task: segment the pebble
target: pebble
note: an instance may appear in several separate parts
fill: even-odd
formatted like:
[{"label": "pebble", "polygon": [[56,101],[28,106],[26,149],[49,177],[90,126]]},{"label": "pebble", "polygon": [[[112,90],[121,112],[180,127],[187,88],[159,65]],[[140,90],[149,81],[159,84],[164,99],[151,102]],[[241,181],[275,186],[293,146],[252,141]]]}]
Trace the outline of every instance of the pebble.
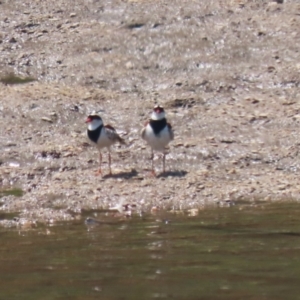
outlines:
[{"label": "pebble", "polygon": [[8,164],[10,167],[16,168],[20,167],[20,163],[14,162],[12,162]]},{"label": "pebble", "polygon": [[133,69],[134,67],[133,63],[129,61],[129,62],[126,63],[125,66],[127,69]]},{"label": "pebble", "polygon": [[17,146],[17,144],[12,142],[7,142],[5,145],[5,147],[13,147]]},{"label": "pebble", "polygon": [[173,148],[174,146],[175,148],[184,146],[184,143],[180,142],[173,144]]},{"label": "pebble", "polygon": [[78,27],[79,27],[80,24],[78,23],[72,23],[74,24],[70,24],[69,27],[70,29],[74,29]]},{"label": "pebble", "polygon": [[229,138],[223,138],[219,141],[222,143],[230,144],[235,143],[236,143],[236,140]]},{"label": "pebble", "polygon": [[236,169],[230,169],[230,171],[229,169],[227,173],[230,174],[236,174]]},{"label": "pebble", "polygon": [[194,147],[198,144],[195,142],[187,142],[185,143],[184,144],[185,149],[186,148]]},{"label": "pebble", "polygon": [[50,118],[46,117],[42,117],[41,120],[46,122],[53,123],[53,120]]},{"label": "pebble", "polygon": [[195,209],[190,209],[186,212],[188,212],[188,216],[197,216],[199,213],[199,209],[197,208],[193,208]]},{"label": "pebble", "polygon": [[17,41],[13,36],[9,41],[9,43],[17,43]]}]

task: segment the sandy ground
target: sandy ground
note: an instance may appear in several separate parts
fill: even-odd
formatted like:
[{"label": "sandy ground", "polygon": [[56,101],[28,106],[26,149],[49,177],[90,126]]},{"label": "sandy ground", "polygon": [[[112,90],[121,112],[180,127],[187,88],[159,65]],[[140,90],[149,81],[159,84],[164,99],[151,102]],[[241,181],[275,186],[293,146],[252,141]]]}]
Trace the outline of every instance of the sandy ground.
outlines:
[{"label": "sandy ground", "polygon": [[[184,1],[180,0],[100,1],[94,0],[58,1],[1,0],[0,5],[0,76],[3,80],[9,74],[37,79],[25,84],[0,84],[0,190],[16,187],[23,188],[23,197],[5,196],[0,199],[2,213],[17,212],[23,223],[51,222],[80,218],[83,210],[94,211],[130,204],[140,211],[158,209],[189,210],[193,213],[210,205],[228,205],[242,201],[260,201],[300,200],[299,157],[298,153],[300,109],[300,5],[298,1],[285,1],[281,3],[266,1]],[[155,102],[165,106],[168,119],[175,129],[175,140],[171,143],[167,163],[168,173],[160,174],[162,164],[160,155],[155,158],[157,178],[150,177],[150,150],[140,137],[140,130],[149,117]],[[115,146],[112,153],[114,175],[101,177],[94,174],[98,167],[98,152],[86,139],[86,115],[93,110],[101,110],[104,121],[114,126],[125,139],[128,146]],[[4,225],[17,223],[4,216],[0,223]],[[104,172],[108,171],[106,150],[104,153]]]}]

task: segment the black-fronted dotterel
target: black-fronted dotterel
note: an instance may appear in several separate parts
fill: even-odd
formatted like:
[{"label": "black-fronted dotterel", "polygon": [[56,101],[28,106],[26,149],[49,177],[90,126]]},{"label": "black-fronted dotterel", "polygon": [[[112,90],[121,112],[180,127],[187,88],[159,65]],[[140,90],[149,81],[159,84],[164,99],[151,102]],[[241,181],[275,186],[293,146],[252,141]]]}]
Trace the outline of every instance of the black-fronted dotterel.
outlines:
[{"label": "black-fronted dotterel", "polygon": [[111,166],[111,146],[116,143],[125,144],[124,139],[119,136],[114,127],[108,125],[104,125],[102,118],[98,112],[93,112],[86,118],[86,123],[88,124],[87,133],[88,138],[94,143],[99,151],[99,156],[100,164],[98,174],[102,174],[102,154],[101,152],[103,148],[108,148],[108,154],[109,174],[112,175]]}]

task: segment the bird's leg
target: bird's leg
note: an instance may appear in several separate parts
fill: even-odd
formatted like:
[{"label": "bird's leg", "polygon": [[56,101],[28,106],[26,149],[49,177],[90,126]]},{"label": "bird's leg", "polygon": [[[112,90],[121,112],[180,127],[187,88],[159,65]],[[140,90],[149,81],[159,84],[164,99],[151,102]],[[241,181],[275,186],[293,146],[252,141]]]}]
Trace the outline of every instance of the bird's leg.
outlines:
[{"label": "bird's leg", "polygon": [[102,162],[102,155],[100,151],[99,154],[99,166],[100,164],[99,169],[96,173],[96,175],[102,175],[102,168],[101,170]]},{"label": "bird's leg", "polygon": [[156,176],[154,168],[154,153],[152,147],[151,149],[151,163],[152,161],[151,170],[151,174],[154,176]]},{"label": "bird's leg", "polygon": [[112,175],[111,166],[111,154],[109,149],[108,155],[109,167],[109,175]]},{"label": "bird's leg", "polygon": [[166,155],[164,151],[163,156],[163,173],[165,173],[165,159]]}]

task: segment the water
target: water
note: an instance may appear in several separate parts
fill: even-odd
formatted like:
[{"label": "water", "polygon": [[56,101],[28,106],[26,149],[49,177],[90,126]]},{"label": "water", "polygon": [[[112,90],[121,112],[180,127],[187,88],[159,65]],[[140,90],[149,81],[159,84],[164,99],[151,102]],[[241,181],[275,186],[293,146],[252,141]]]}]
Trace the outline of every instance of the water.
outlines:
[{"label": "water", "polygon": [[82,222],[61,224],[53,227],[42,227],[32,230],[15,230],[1,229],[0,260],[0,299],[182,299],[300,299],[300,205],[296,203],[285,204],[271,204],[210,209],[200,211],[199,216],[191,217],[166,213],[154,216],[135,217],[127,220],[105,217],[98,213],[101,222],[88,227]]}]

